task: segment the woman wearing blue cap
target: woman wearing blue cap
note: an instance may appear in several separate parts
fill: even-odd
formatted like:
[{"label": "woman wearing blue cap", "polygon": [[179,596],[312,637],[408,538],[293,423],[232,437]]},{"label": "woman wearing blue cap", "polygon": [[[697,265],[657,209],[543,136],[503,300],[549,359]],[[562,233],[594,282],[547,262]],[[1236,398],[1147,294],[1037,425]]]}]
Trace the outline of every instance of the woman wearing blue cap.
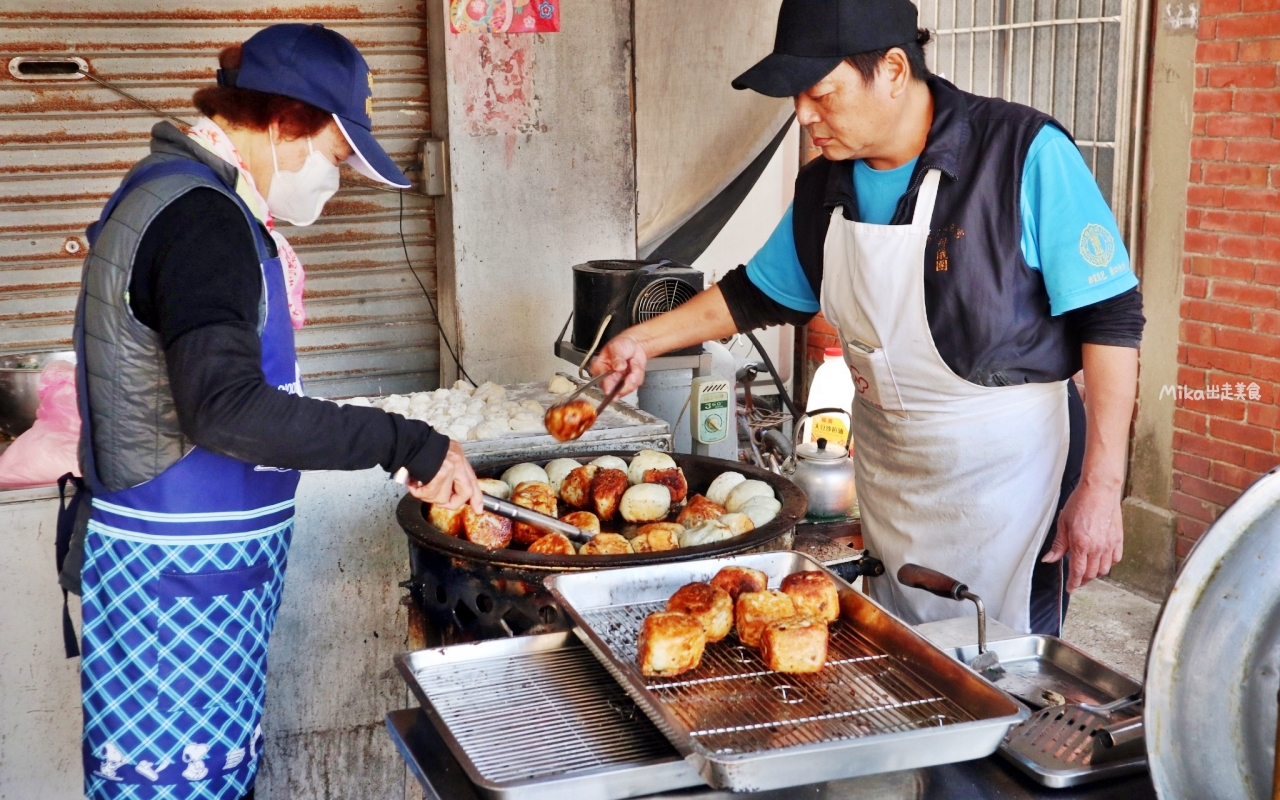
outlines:
[{"label": "woman wearing blue cap", "polygon": [[236,799],[250,796],[261,756],[267,643],[279,607],[300,469],[406,469],[412,494],[424,500],[481,509],[476,479],[459,446],[423,423],[375,410],[304,398],[293,335],[303,322],[301,264],[272,222],[310,225],[338,188],[340,162],[389,187],[410,185],[371,134],[372,81],[365,61],[349,40],[318,25],[277,25],[222,53],[217,86],[198,91],[194,100],[204,117],[187,133],[165,122],[154,127],[150,155],[132,169],[92,228],[75,328],[82,421],[81,463],[91,503],[81,503],[75,522],[84,531],[82,664],[83,756],[88,798]]},{"label": "woman wearing blue cap", "polygon": [[[870,580],[874,598],[913,625],[962,614],[955,603],[897,583],[899,566],[913,562],[951,573],[983,598],[988,612],[1016,631],[1058,634],[1069,591],[1109,570],[1122,556],[1121,500],[1142,328],[1142,300],[1115,222],[1077,148],[1057,121],[1033,108],[964,92],[927,69],[923,49],[931,36],[917,27],[917,9],[910,0],[782,0],[774,51],[733,82],[734,87],[794,100],[798,120],[822,154],[799,172],[794,205],[752,261],[677,310],[625,332],[603,349],[591,369],[625,374],[625,393],[640,383],[647,357],[698,342],[778,323],[804,324],[820,310],[837,329],[858,391],[851,416],[863,534],[868,550],[886,563],[886,575]],[[1087,410],[1070,378],[1082,368],[1088,392]]]}]

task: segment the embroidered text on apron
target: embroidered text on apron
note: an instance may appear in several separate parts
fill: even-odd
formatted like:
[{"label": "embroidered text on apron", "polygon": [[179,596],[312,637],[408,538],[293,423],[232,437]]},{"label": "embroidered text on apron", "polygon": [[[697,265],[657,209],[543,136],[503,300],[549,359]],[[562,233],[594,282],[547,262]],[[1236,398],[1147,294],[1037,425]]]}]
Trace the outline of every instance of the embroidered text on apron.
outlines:
[{"label": "embroidered text on apron", "polygon": [[[86,795],[93,800],[237,800],[252,786],[261,754],[268,639],[279,607],[299,473],[247,464],[196,447],[154,479],[116,493],[94,485],[83,572],[82,692],[84,715],[83,753]],[[301,392],[282,268],[278,259],[268,259],[258,228],[245,210],[261,254],[267,315],[261,334],[263,373],[281,391]],[[138,174],[114,196],[103,219],[122,195],[149,178]],[[85,480],[98,483],[90,445],[85,464]],[[176,170],[211,175],[207,166],[186,161]]]},{"label": "embroidered text on apron", "polygon": [[837,328],[859,394],[853,410],[854,458],[864,538],[869,552],[885,562],[886,575],[871,579],[872,596],[912,625],[973,612],[964,606],[896,583],[899,566],[911,562],[941,570],[968,584],[985,602],[988,613],[1015,630],[1028,633],[1031,576],[1038,550],[1053,519],[1068,447],[1068,419],[1065,381],[984,388],[956,375],[938,354],[925,312],[923,263],[940,176],[939,170],[929,170],[919,190],[913,219],[910,225],[876,225],[846,220],[837,207],[825,242],[821,305],[824,316]]}]

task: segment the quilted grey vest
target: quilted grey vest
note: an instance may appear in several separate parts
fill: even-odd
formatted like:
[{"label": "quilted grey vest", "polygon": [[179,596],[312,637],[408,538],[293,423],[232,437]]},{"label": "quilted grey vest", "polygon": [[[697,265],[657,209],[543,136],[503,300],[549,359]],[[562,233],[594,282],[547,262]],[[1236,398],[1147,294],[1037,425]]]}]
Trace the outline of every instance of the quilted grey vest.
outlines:
[{"label": "quilted grey vest", "polygon": [[[87,411],[92,440],[82,431],[80,446],[81,468],[86,468],[86,448],[92,446],[98,480],[109,491],[117,491],[144,483],[167,469],[195,446],[181,432],[167,373],[165,357],[159,335],[134,317],[129,301],[129,287],[137,250],[149,224],[169,205],[195,188],[211,188],[239,203],[231,189],[236,179],[236,169],[196,144],[168,122],[153,127],[152,153],[131,170],[130,175],[147,165],[183,158],[197,160],[212,168],[219,179],[182,174],[157,177],[135,187],[119,203],[104,223],[84,263],[75,341],[83,343],[78,354],[84,365],[79,393],[83,415]],[[246,215],[246,224],[258,224]]]}]

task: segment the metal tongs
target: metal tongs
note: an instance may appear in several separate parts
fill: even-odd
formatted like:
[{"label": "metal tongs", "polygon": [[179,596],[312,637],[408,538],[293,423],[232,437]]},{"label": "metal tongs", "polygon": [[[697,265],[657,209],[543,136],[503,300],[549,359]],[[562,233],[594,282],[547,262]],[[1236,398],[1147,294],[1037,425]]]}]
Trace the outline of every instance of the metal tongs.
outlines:
[{"label": "metal tongs", "polygon": [[[575,400],[588,389],[596,386],[607,376],[614,374],[614,372],[605,372],[586,382],[564,399],[549,407],[543,419],[549,421],[554,410],[566,406]],[[590,429],[609,406],[616,398],[626,378],[625,372],[612,389],[603,396],[603,400],[595,410],[595,418],[590,425],[583,428],[573,439],[579,438],[585,432]]]},{"label": "metal tongs", "polygon": [[[485,510],[499,516],[546,530],[559,533],[578,543],[584,543],[592,539],[593,535],[584,529],[502,499],[482,493],[482,502]],[[398,484],[407,485],[409,478],[408,470],[402,467],[392,477]]]},{"label": "metal tongs", "polygon": [[932,569],[909,563],[903,565],[898,572],[897,580],[905,586],[924,590],[941,597],[960,601],[971,600],[977,608],[978,628],[978,647],[979,653],[968,665],[976,671],[987,673],[988,677],[997,677],[1006,671],[999,664],[999,655],[986,649],[986,622],[985,607],[980,597],[969,591],[967,585],[951,577]]}]

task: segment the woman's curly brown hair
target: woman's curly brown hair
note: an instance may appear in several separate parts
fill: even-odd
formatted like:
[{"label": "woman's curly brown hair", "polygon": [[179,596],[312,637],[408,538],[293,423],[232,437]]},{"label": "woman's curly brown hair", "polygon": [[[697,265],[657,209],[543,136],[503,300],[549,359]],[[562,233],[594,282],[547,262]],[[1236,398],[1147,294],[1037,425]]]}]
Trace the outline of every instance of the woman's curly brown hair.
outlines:
[{"label": "woman's curly brown hair", "polygon": [[[333,119],[332,114],[303,101],[281,95],[218,85],[198,90],[193,96],[194,105],[205,117],[221,116],[233,126],[265,131],[273,122],[278,123],[284,139],[293,139],[315,136]],[[220,67],[225,70],[239,69],[242,61],[241,45],[237,44],[220,51],[219,60]]]}]

